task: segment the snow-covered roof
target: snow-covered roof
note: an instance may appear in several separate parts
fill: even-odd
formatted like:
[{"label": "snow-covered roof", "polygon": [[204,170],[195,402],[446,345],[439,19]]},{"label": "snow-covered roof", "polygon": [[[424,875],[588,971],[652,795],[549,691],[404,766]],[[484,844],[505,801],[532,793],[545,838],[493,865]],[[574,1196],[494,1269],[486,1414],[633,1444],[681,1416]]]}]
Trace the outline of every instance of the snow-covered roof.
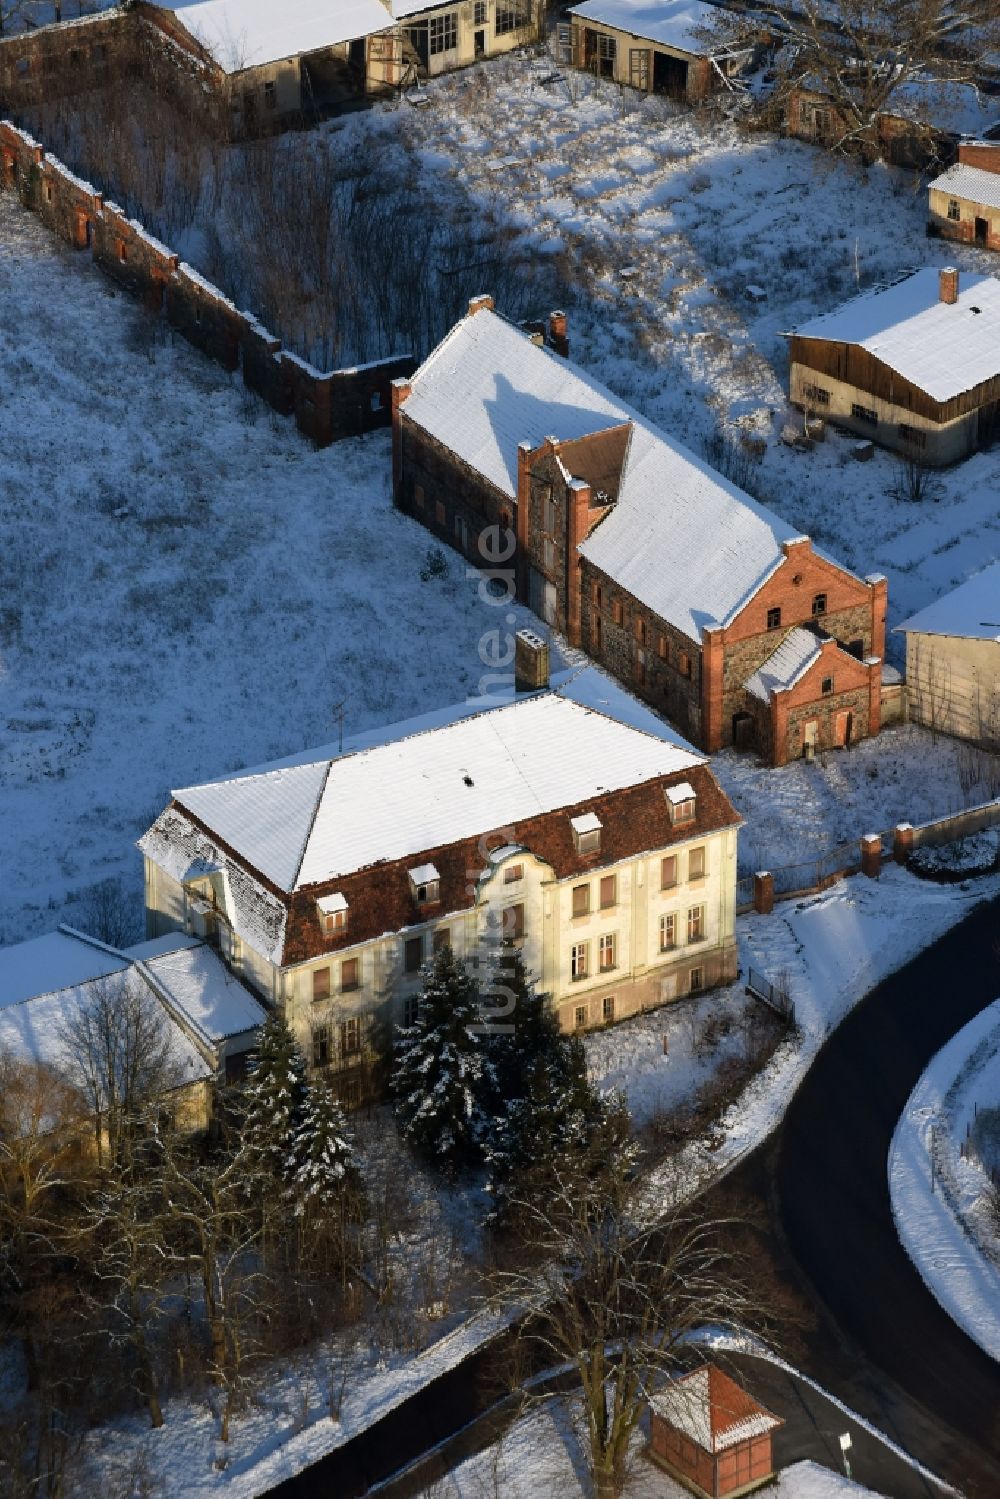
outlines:
[{"label": "snow-covered roof", "polygon": [[571,7],[569,14],[623,31],[631,35],[696,55],[705,55],[710,45],[702,33],[713,25],[717,14],[712,5],[702,3],[698,0],[587,0],[584,4]]},{"label": "snow-covered roof", "polygon": [[690,783],[686,781],[666,788],[666,796],[671,805],[675,807],[695,798],[696,794],[694,789]]},{"label": "snow-covered roof", "polygon": [[938,599],[895,628],[902,633],[921,633],[1000,641],[1000,561],[996,561],[972,577],[952,592]]},{"label": "snow-covered roof", "polygon": [[898,85],[893,91],[885,108],[886,113],[898,118],[911,119],[953,136],[981,136],[996,127],[999,116],[995,100],[983,94],[971,83],[948,82],[930,78],[915,78]]},{"label": "snow-covered roof", "polygon": [[[702,763],[704,758],[662,734],[643,732],[550,690],[457,721],[301,767],[262,770],[174,792],[176,805],[159,819],[139,845],[178,879],[184,877],[179,868],[199,847],[184,813],[191,812],[211,833],[204,841],[230,849],[284,892],[323,883],[383,861],[397,860]],[[187,826],[188,842],[179,854],[164,820],[170,816]],[[276,816],[270,805],[272,794],[281,802],[282,816]],[[227,865],[231,888],[235,865]]]},{"label": "snow-covered roof", "polygon": [[604,825],[595,813],[591,812],[579,816],[571,817],[570,822],[574,832],[581,835],[600,831]]},{"label": "snow-covered roof", "polygon": [[186,4],[164,5],[160,8],[171,9],[184,29],[202,45],[225,72],[232,73],[320,50],[391,28],[392,17],[379,0],[284,0],[279,4],[272,0],[193,0]]},{"label": "snow-covered roof", "polygon": [[616,503],[579,550],[647,607],[697,641],[706,625],[727,623],[782,561],[782,543],[800,534],[639,415],[572,363],[532,343],[528,336],[488,309],[462,318],[411,379],[412,392],[402,408],[406,418],[445,445],[507,495],[516,498],[518,445],[525,440],[535,447],[550,435],[567,442],[631,421],[633,428]]},{"label": "snow-covered roof", "polygon": [[317,906],[321,913],[325,915],[335,914],[348,909],[348,902],[345,896],[340,891],[319,898]]},{"label": "snow-covered roof", "polygon": [[707,1364],[687,1375],[672,1382],[651,1398],[650,1405],[655,1412],[707,1452],[718,1453],[748,1439],[765,1434],[784,1423],[755,1401],[733,1380],[714,1365]]},{"label": "snow-covered roof", "polygon": [[821,650],[821,641],[815,633],[802,627],[796,627],[788,632],[771,655],[745,683],[745,689],[764,702],[768,702],[773,691],[793,686],[818,656]]},{"label": "snow-covered roof", "polygon": [[266,1015],[261,1005],[228,969],[217,954],[204,943],[184,946],[147,960],[144,965],[164,991],[167,999],[180,1010],[197,1035],[211,1045],[230,1037],[255,1029],[264,1023]]},{"label": "snow-covered roof", "polygon": [[793,330],[797,336],[859,345],[939,403],[947,401],[1000,374],[1000,281],[991,276],[961,274],[957,301],[952,305],[939,299],[939,270],[925,267],[887,287],[863,293],[833,311],[810,320]]},{"label": "snow-covered roof", "polygon": [[957,163],[929,184],[930,190],[944,193],[956,198],[968,200],[978,205],[1000,209],[1000,173],[992,172],[964,163]]},{"label": "snow-covered roof", "polygon": [[128,967],[128,958],[102,945],[60,930],[21,943],[0,948],[0,1010],[46,993],[66,989],[119,972]]}]

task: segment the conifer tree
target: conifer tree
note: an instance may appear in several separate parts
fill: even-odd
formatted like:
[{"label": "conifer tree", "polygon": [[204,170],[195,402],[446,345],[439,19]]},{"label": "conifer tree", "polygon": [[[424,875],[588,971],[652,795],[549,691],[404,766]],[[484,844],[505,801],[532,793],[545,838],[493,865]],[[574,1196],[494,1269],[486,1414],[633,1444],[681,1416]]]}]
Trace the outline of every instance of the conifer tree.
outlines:
[{"label": "conifer tree", "polygon": [[489,1065],[482,1036],[480,995],[474,978],[448,947],[442,948],[425,969],[417,1021],[399,1033],[395,1047],[391,1090],[403,1136],[440,1171],[450,1176],[478,1158],[483,1104]]},{"label": "conifer tree", "polygon": [[249,1079],[244,1092],[243,1142],[255,1168],[265,1170],[278,1182],[286,1185],[294,1178],[297,1161],[299,1133],[304,1120],[307,1097],[303,1061],[292,1033],[282,1013],[275,1009],[268,1017],[261,1029]]},{"label": "conifer tree", "polygon": [[297,1217],[305,1215],[318,1219],[339,1214],[349,1198],[356,1204],[363,1193],[361,1176],[344,1113],[325,1079],[317,1078],[309,1081],[302,1121],[296,1136],[294,1174],[291,1189]]}]

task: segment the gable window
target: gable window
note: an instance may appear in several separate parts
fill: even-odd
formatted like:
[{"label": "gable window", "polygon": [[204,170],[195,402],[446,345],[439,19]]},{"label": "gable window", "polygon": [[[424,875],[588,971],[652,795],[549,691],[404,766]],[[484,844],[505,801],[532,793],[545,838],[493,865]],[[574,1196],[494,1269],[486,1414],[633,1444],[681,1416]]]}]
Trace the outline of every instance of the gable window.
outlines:
[{"label": "gable window", "polygon": [[423,962],[423,949],[424,945],[423,934],[406,940],[404,944],[404,969],[406,973],[411,974],[419,972]]},{"label": "gable window", "polygon": [[673,912],[660,916],[659,929],[659,944],[661,953],[672,950],[676,947],[676,916]]},{"label": "gable window", "polygon": [[340,1025],[340,1049],[343,1056],[356,1055],[361,1049],[361,1024],[360,1017],[351,1017]]},{"label": "gable window", "polygon": [[433,55],[457,49],[457,14],[453,12],[440,17],[431,17],[429,24],[429,53]]},{"label": "gable window", "polygon": [[673,888],[677,883],[677,855],[671,855],[661,858],[661,890]]},{"label": "gable window", "polygon": [[353,958],[344,961],[341,965],[341,992],[350,992],[357,989],[360,983],[360,964],[358,958]]},{"label": "gable window", "polygon": [[525,908],[523,902],[506,908],[503,912],[503,935],[506,940],[513,941],[523,940],[525,933]]},{"label": "gable window", "polygon": [[600,970],[604,972],[614,969],[616,965],[616,939],[614,934],[603,934],[599,940],[599,960]]},{"label": "gable window", "polygon": [[951,198],[948,203],[947,216],[949,220],[955,222],[960,221],[961,215],[960,203],[957,199]]},{"label": "gable window", "polygon": [[687,916],[687,941],[692,943],[703,940],[705,935],[705,908],[703,904],[689,908]]},{"label": "gable window", "polygon": [[589,944],[585,942],[573,945],[571,949],[571,978],[576,981],[587,977],[589,965]]},{"label": "gable window", "polygon": [[343,935],[348,930],[348,903],[345,897],[339,892],[331,895],[321,897],[316,901],[322,931],[326,935],[336,936]]},{"label": "gable window", "polygon": [[698,847],[690,850],[688,856],[688,880],[692,881],[704,878],[706,866],[704,847]]},{"label": "gable window", "polygon": [[617,876],[613,874],[601,878],[599,887],[600,909],[608,909],[614,907],[617,903]]},{"label": "gable window", "polygon": [[440,900],[440,877],[436,867],[429,863],[408,871],[413,899],[419,905],[433,904]]},{"label": "gable window", "polygon": [[505,865],[503,881],[506,885],[518,882],[523,878],[524,872],[524,865],[521,863],[514,863]]},{"label": "gable window", "polygon": [[811,608],[811,613],[813,617],[818,617],[824,615],[827,610],[827,597],[826,593],[822,592],[813,596]]},{"label": "gable window", "polygon": [[614,996],[605,996],[602,1001],[602,1018],[605,1023],[615,1020],[615,1000]]},{"label": "gable window", "polygon": [[834,689],[834,680],[831,676],[826,678],[822,679],[821,688],[822,695],[829,695],[833,693]]},{"label": "gable window", "polygon": [[587,916],[590,911],[590,884],[581,884],[573,887],[572,894],[572,914],[574,918]]},{"label": "gable window", "polygon": [[318,1067],[326,1066],[329,1061],[329,1054],[330,1036],[328,1026],[314,1028],[312,1032],[312,1058],[313,1066]]},{"label": "gable window", "polygon": [[772,607],[767,610],[766,624],[769,631],[781,628],[781,607]]},{"label": "gable window", "polygon": [[671,824],[675,826],[693,823],[696,819],[696,794],[691,784],[685,781],[675,786],[666,787],[665,792]]},{"label": "gable window", "polygon": [[852,403],[851,414],[853,418],[869,426],[878,427],[878,416],[876,411],[861,404],[857,403]]},{"label": "gable window", "polygon": [[331,971],[328,967],[312,970],[312,998],[314,1002],[329,998],[331,991]]},{"label": "gable window", "polygon": [[588,813],[569,819],[573,830],[577,854],[586,855],[600,852],[602,825],[595,813]]}]

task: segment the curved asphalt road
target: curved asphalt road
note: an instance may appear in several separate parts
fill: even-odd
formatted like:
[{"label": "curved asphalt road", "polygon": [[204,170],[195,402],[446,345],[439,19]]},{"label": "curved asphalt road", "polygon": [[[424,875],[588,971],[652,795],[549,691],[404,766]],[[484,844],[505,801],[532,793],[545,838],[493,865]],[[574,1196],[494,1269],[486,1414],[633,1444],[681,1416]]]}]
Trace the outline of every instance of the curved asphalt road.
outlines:
[{"label": "curved asphalt road", "polygon": [[[790,1252],[835,1323],[849,1360],[852,1342],[870,1367],[851,1380],[872,1390],[882,1370],[910,1399],[895,1404],[896,1435],[903,1445],[971,1495],[1000,1497],[1000,1367],[959,1330],[930,1294],[899,1243],[890,1211],[886,1161],[893,1130],[912,1090],[934,1053],[964,1024],[1000,994],[1000,901],[976,910],[966,921],[881,985],[844,1020],[824,1046],[793,1101],[772,1153],[779,1219]],[[912,1400],[933,1416],[924,1423]]]}]

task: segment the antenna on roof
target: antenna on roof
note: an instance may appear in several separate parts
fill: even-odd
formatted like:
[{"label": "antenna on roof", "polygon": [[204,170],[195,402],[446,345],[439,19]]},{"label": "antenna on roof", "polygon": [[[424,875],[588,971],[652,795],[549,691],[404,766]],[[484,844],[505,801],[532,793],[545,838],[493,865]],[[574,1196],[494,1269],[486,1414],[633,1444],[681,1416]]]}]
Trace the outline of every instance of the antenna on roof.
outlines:
[{"label": "antenna on roof", "polygon": [[333,703],[333,715],[339,726],[338,743],[338,753],[343,754],[345,710],[345,700],[341,700]]}]

